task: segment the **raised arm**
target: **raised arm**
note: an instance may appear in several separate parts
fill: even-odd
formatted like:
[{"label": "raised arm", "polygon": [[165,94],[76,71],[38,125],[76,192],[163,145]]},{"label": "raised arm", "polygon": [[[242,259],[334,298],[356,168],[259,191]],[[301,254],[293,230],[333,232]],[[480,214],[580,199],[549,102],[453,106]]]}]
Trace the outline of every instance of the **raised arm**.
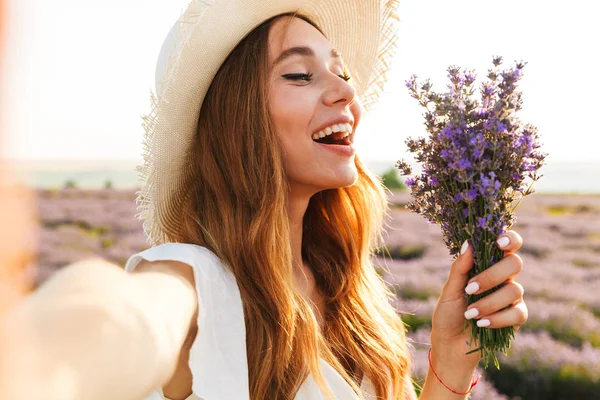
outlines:
[{"label": "raised arm", "polygon": [[0,398],[89,399],[129,399],[141,398],[155,388],[166,383],[174,372],[178,357],[197,307],[196,292],[185,274],[180,274],[160,263],[139,270],[145,273],[129,274],[119,267],[100,259],[93,259],[66,266],[20,303],[0,323],[0,352],[5,355],[1,360],[0,371]]},{"label": "raised arm", "polygon": [[485,296],[469,306],[469,310],[477,308],[475,318],[484,322],[485,329],[493,329],[512,325],[516,331],[527,320],[528,312],[523,297],[523,287],[514,280],[524,267],[520,257],[514,254],[522,245],[523,241],[520,235],[514,231],[506,231],[496,245],[505,252],[504,258],[492,266],[468,280],[468,271],[473,267],[474,255],[470,244],[465,242],[460,254],[454,262],[433,314],[431,336],[431,360],[425,383],[419,400],[462,400],[468,397],[464,394],[470,389],[474,371],[480,359],[479,353],[465,354],[479,345],[475,342],[469,345],[470,335],[470,328],[464,329],[465,318],[474,318],[465,314],[467,309],[465,293],[485,293],[490,289],[503,283],[503,287],[496,292]]}]

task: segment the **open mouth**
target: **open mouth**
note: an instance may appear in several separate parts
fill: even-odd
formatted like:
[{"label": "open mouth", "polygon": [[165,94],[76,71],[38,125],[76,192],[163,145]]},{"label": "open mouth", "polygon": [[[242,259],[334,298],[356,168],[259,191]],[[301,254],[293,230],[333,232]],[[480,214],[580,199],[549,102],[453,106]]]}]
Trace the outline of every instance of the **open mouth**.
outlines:
[{"label": "open mouth", "polygon": [[313,138],[314,141],[321,144],[334,145],[351,145],[350,138],[348,132],[336,132],[338,133],[333,133],[322,138],[316,139]]},{"label": "open mouth", "polygon": [[312,135],[313,142],[314,141],[321,144],[332,145],[351,145],[352,143],[350,139],[350,136],[352,132],[352,125],[344,123],[339,124],[335,124],[320,131]]}]

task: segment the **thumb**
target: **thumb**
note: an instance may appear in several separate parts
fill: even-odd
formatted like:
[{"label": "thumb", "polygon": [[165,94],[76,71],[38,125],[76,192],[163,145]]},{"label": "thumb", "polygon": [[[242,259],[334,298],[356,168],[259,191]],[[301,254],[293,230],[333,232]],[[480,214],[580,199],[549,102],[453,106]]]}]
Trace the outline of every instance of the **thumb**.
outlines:
[{"label": "thumb", "polygon": [[463,244],[459,255],[452,264],[448,278],[442,290],[440,302],[456,300],[458,298],[463,298],[465,289],[468,279],[468,274],[473,265],[473,256],[472,247],[467,239]]}]

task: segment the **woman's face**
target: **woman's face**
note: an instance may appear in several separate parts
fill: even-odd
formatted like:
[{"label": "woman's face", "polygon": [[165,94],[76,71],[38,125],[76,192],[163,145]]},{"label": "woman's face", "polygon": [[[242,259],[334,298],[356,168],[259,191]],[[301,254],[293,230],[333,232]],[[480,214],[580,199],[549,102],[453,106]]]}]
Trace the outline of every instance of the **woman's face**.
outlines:
[{"label": "woman's face", "polygon": [[[354,136],[361,114],[361,107],[355,95],[355,90],[345,75],[343,61],[330,42],[312,25],[298,18],[282,17],[275,22],[269,33],[269,64],[270,68],[269,111],[284,152],[288,179],[293,193],[309,196],[321,190],[352,185],[359,178],[354,162]],[[319,136],[325,136],[316,141]]]}]

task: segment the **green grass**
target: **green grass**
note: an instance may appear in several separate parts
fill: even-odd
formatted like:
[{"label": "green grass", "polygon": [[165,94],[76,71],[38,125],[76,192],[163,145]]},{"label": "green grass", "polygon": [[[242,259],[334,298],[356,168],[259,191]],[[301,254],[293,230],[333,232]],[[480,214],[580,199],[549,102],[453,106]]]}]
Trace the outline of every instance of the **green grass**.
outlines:
[{"label": "green grass", "polygon": [[374,267],[374,268],[376,272],[379,276],[383,278],[387,274],[387,270],[385,268],[377,266]]},{"label": "green grass", "polygon": [[101,240],[101,246],[104,250],[105,249],[109,248],[115,245],[114,240],[107,238],[105,238]]},{"label": "green grass", "polygon": [[435,297],[439,296],[439,293],[431,291],[424,290],[423,288],[418,289],[411,286],[402,286],[397,284],[391,286],[390,290],[397,296],[404,299],[411,300],[420,300],[422,301],[427,300],[431,297]]},{"label": "green grass", "polygon": [[88,230],[88,233],[91,237],[98,238],[109,232],[110,228],[105,226],[102,226],[98,227],[92,227],[92,228]]},{"label": "green grass", "polygon": [[572,264],[577,267],[584,268],[594,267],[600,265],[598,262],[591,260],[582,258],[579,258],[572,260]]},{"label": "green grass", "polygon": [[431,327],[432,323],[431,316],[419,316],[412,314],[400,314],[402,321],[409,326],[409,331],[413,332],[417,330],[422,327]]},{"label": "green grass", "polygon": [[583,333],[575,328],[565,327],[564,324],[551,320],[540,322],[529,320],[523,325],[522,329],[529,331],[546,331],[555,339],[569,344],[580,349],[584,342],[589,342],[594,347],[600,347],[600,332]]},{"label": "green grass", "polygon": [[375,254],[379,256],[386,257],[390,257],[395,260],[408,260],[417,259],[423,257],[427,249],[427,247],[423,245],[407,244],[409,245],[399,245],[385,246],[376,250]]},{"label": "green grass", "polygon": [[519,252],[523,254],[527,254],[535,257],[541,259],[545,258],[549,255],[550,251],[540,248],[529,245],[526,243],[520,248]]},{"label": "green grass", "polygon": [[592,232],[588,234],[588,238],[592,240],[600,242],[600,233],[594,232]]},{"label": "green grass", "polygon": [[556,204],[547,207],[546,210],[549,215],[556,216],[560,216],[572,214],[584,214],[593,212],[595,209],[589,205],[583,204],[578,205],[574,206],[569,206],[562,204]]}]

